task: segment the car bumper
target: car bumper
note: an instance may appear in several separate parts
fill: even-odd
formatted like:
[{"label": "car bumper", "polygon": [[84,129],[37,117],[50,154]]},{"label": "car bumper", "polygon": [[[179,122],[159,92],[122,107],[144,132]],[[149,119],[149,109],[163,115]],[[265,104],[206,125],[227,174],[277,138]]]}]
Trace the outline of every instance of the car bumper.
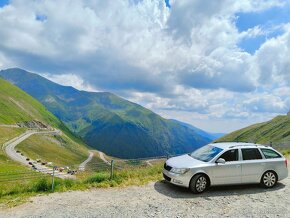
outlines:
[{"label": "car bumper", "polygon": [[163,172],[163,176],[165,180],[175,185],[185,187],[189,187],[189,183],[190,179],[186,173],[184,174],[178,174],[172,173],[164,169]]},{"label": "car bumper", "polygon": [[280,171],[278,171],[278,179],[279,181],[284,179],[288,177],[288,170],[286,167],[286,170]]}]

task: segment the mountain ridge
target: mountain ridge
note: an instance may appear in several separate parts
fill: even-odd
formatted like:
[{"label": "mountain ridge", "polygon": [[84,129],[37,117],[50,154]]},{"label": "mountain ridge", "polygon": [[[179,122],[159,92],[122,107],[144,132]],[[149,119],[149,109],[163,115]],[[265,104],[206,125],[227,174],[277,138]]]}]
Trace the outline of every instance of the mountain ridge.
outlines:
[{"label": "mountain ridge", "polygon": [[68,126],[70,130],[81,136],[89,145],[98,149],[112,156],[124,158],[150,157],[171,154],[187,153],[211,141],[211,140],[198,134],[192,129],[163,118],[159,115],[135,103],[129,101],[109,92],[92,92],[80,91],[72,87],[62,86],[46,79],[39,75],[33,74],[18,68],[14,68],[0,71],[0,75],[6,79],[12,82],[44,104],[47,108],[51,112]]},{"label": "mountain ridge", "polygon": [[210,140],[214,140],[219,138],[225,135],[225,133],[213,133],[205,131],[199,128],[188,123],[183,122],[178,120],[173,119],[169,119],[171,120],[187,127],[194,130],[195,131],[199,134],[209,139]]}]

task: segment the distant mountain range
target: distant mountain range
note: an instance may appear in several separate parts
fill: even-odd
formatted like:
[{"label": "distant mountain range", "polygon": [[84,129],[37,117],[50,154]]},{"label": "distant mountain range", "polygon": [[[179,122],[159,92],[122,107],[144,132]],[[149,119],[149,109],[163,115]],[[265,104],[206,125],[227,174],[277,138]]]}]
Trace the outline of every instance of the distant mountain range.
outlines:
[{"label": "distant mountain range", "polygon": [[42,103],[46,108],[67,125],[69,129],[83,138],[87,144],[110,155],[123,158],[127,158],[150,157],[162,155],[186,153],[206,144],[216,138],[216,136],[205,132],[191,125],[172,120],[165,119],[153,112],[135,103],[126,100],[108,92],[92,92],[80,91],[71,87],[59,85],[36,74],[30,73],[22,69],[14,68],[0,71],[0,76],[21,88]]},{"label": "distant mountain range", "polygon": [[286,143],[288,148],[289,148],[290,138],[290,114],[288,115],[280,115],[269,121],[252,125],[242,129],[235,131],[220,138],[216,141],[234,141],[253,142],[257,143],[268,144],[271,142],[282,145]]},{"label": "distant mountain range", "polygon": [[181,125],[185,126],[193,130],[198,134],[206,138],[207,138],[212,141],[213,140],[217,139],[225,135],[225,133],[210,133],[205,131],[190,124],[186,123],[173,119],[170,119],[173,121],[180,124]]}]

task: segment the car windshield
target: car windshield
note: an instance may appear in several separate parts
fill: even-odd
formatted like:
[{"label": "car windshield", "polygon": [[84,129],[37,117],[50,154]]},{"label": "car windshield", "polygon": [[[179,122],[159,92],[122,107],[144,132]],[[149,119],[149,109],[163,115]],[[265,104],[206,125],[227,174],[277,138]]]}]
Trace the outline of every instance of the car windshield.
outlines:
[{"label": "car windshield", "polygon": [[196,150],[190,154],[190,156],[196,159],[201,161],[208,162],[211,160],[223,150],[223,149],[216,147],[212,145],[206,145]]}]

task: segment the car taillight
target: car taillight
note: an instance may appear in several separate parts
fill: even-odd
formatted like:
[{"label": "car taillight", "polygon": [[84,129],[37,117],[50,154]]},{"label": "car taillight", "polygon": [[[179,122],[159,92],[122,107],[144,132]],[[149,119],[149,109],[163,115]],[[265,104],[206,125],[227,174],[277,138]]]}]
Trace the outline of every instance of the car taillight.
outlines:
[{"label": "car taillight", "polygon": [[288,160],[286,158],[285,163],[287,169],[288,164]]}]

